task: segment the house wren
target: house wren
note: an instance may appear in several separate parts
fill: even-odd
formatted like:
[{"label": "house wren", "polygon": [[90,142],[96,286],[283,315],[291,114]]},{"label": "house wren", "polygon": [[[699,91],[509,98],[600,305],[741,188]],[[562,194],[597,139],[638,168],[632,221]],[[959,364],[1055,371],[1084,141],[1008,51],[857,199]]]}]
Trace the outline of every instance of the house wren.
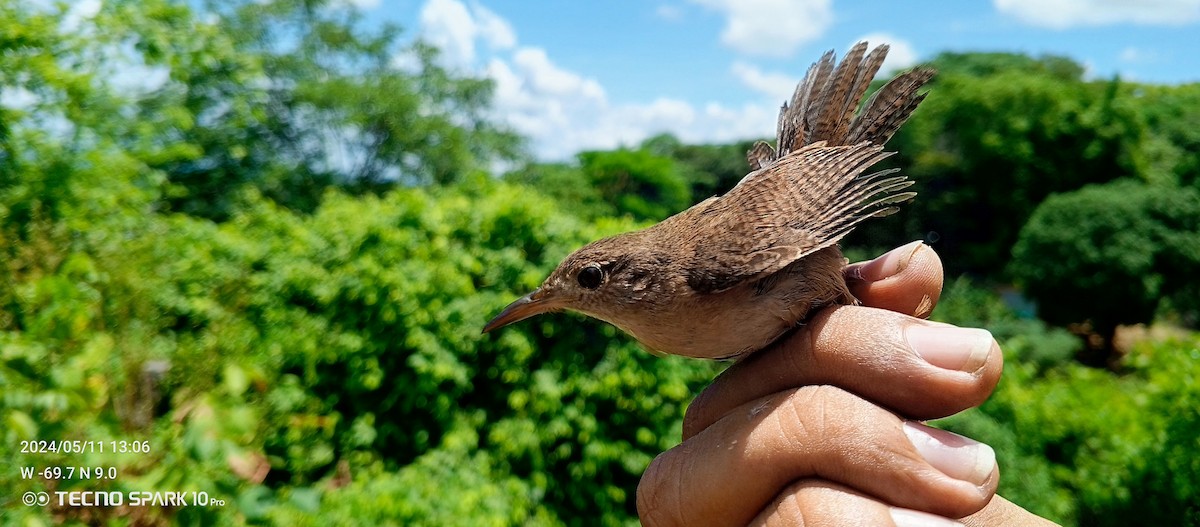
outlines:
[{"label": "house wren", "polygon": [[866,42],[855,45],[837,67],[832,50],[812,65],[779,115],[776,148],[759,141],[747,154],[751,172],[726,194],[706,200],[649,228],[599,240],[568,255],[536,290],[510,304],[483,328],[485,333],[538,314],[569,309],[612,323],[653,351],[710,359],[733,358],[763,348],[825,305],[855,303],[841,272],[846,263],[837,243],[861,221],[894,213],[895,205],[916,196],[914,192],[899,192],[912,184],[895,169],[863,174],[873,165],[890,155],[881,148],[925,96],[918,91],[935,73],[922,67],[903,73],[878,90],[856,115],[855,111],[888,52],[886,44],[866,53]]}]

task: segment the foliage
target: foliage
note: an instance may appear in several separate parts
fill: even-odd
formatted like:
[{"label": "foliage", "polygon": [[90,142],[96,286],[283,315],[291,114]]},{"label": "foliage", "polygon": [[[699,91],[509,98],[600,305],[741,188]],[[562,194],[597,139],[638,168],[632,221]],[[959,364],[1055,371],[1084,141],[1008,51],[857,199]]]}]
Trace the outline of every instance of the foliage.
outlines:
[{"label": "foliage", "polygon": [[1154,186],[1122,181],[1052,196],[1040,205],[1023,229],[1013,250],[1012,271],[1031,298],[1039,303],[1039,315],[1051,323],[1064,324],[1088,321],[1103,336],[1108,337],[1118,324],[1150,322],[1164,298],[1174,299],[1176,309],[1196,309],[1195,300],[1200,284],[1192,271],[1200,266],[1200,193],[1193,189],[1168,186]]},{"label": "foliage", "polygon": [[624,215],[640,220],[660,220],[691,206],[691,192],[683,171],[678,163],[671,158],[655,154],[645,148],[635,149],[622,148],[612,151],[591,151],[578,154],[578,167],[560,164],[531,164],[504,176],[507,180],[526,184],[572,208],[585,217]]},{"label": "foliage", "polygon": [[1200,82],[1182,85],[1169,86],[1139,85],[1133,93],[1137,100],[1137,105],[1151,134],[1145,148],[1149,164],[1146,179],[1151,182],[1200,188],[1200,130],[1193,124],[1200,121]]},{"label": "foliage", "polygon": [[[959,281],[947,291],[934,316],[953,323],[991,327],[1005,353],[1005,367],[1001,383],[991,398],[980,407],[938,422],[942,426],[984,442],[995,448],[1001,469],[1000,493],[1031,511],[1066,525],[1200,525],[1200,510],[1194,497],[1200,489],[1200,465],[1193,454],[1200,446],[1200,338],[1196,335],[1141,342],[1124,359],[1120,373],[1086,367],[1062,358],[1080,343],[1060,330],[1039,329],[1039,322],[1018,317],[988,294]],[[1011,331],[1017,323],[1027,328],[1015,333]],[[1059,356],[1055,362],[1038,359]]]},{"label": "foliage", "polygon": [[685,178],[689,183],[693,199],[700,199],[723,194],[737,184],[750,171],[745,157],[754,141],[743,141],[735,143],[719,145],[690,145],[681,143],[678,139],[668,134],[664,134],[649,138],[643,142],[641,147],[657,155],[672,158],[680,164]]},{"label": "foliage", "polygon": [[[140,235],[131,241],[98,222],[76,244],[40,243],[45,252],[17,262],[25,271],[3,296],[12,316],[4,330],[5,419],[24,426],[10,428],[5,449],[24,437],[147,438],[156,449],[153,457],[99,460],[119,467],[115,489],[184,488],[206,491],[237,505],[223,509],[183,509],[179,515],[208,523],[284,517],[330,503],[329,515],[357,503],[381,517],[437,524],[456,509],[441,506],[447,491],[480,502],[479,508],[460,509],[501,524],[541,521],[571,524],[588,517],[601,524],[621,524],[633,517],[632,488],[651,457],[677,441],[684,403],[714,371],[711,364],[651,357],[607,325],[552,318],[506,330],[497,338],[479,335],[478,328],[511,297],[532,286],[572,245],[631,224],[583,225],[520,188],[476,180],[469,187],[395,192],[379,199],[330,195],[312,217],[300,217],[253,196],[243,196],[242,212],[221,226],[183,216],[145,216],[132,225]],[[161,386],[162,402],[145,401],[143,376],[156,360],[170,365]],[[11,453],[17,463],[40,464],[50,460]],[[31,482],[9,481],[3,486],[25,490]]]},{"label": "foliage", "polygon": [[581,169],[589,184],[596,189],[605,200],[613,204],[618,213],[628,214],[637,219],[662,219],[686,208],[691,204],[690,190],[680,171],[672,159],[655,155],[643,149],[634,150],[622,148],[614,151],[602,151],[584,152],[579,155]]},{"label": "foliage", "polygon": [[1066,82],[1078,82],[1084,78],[1085,70],[1084,66],[1068,57],[1052,55],[1044,55],[1036,58],[1024,54],[999,52],[972,52],[962,53],[949,51],[938,54],[931,62],[941,75],[976,77],[987,77],[1019,71],[1041,77],[1047,77]]},{"label": "foliage", "polygon": [[1070,361],[1073,356],[1082,346],[1080,340],[1064,329],[1050,326],[1032,316],[1032,312],[1022,312],[1024,300],[1015,290],[996,290],[985,288],[965,277],[960,277],[947,284],[931,318],[964,327],[986,327],[998,341],[1004,343],[1006,357],[1016,360],[1039,373],[1047,369]]},{"label": "foliage", "polygon": [[557,202],[570,207],[575,214],[582,218],[591,218],[610,217],[616,215],[616,208],[614,204],[605,200],[594,186],[590,185],[577,165],[565,163],[531,163],[503,175],[503,180],[524,185],[543,195],[553,198]]},{"label": "foliage", "polygon": [[[22,478],[17,470],[0,471],[0,524],[623,525],[635,523],[633,491],[650,458],[677,443],[683,407],[720,366],[648,355],[610,326],[570,315],[541,317],[484,337],[478,328],[506,302],[533,287],[565,253],[590,239],[638,227],[730,187],[745,174],[744,145],[684,145],[665,135],[636,148],[582,154],[574,165],[531,164],[497,182],[482,171],[520,158],[518,139],[488,119],[490,85],[440,68],[433,48],[399,45],[397,29],[367,24],[342,0],[109,1],[94,16],[69,3],[40,7],[0,0],[0,407],[0,453],[11,466],[115,466],[116,479]],[[944,73],[926,105],[893,143],[923,192],[903,221],[871,222],[878,239],[894,243],[937,229],[947,263],[995,279],[1024,219],[1045,196],[1124,175],[1161,185],[1196,186],[1195,86],[1165,87],[1081,81],[1077,64],[1058,58],[965,54],[938,58]],[[995,291],[955,280],[934,314],[943,320],[992,328],[1009,360],[996,398],[947,424],[996,446],[1006,475],[1001,490],[1016,501],[1064,522],[1200,524],[1193,501],[1198,489],[1197,343],[1194,337],[1143,344],[1122,362],[1121,374],[1078,367],[1069,360],[1080,345],[1069,333],[1009,310]],[[26,490],[202,491],[227,503],[219,507],[25,507],[14,499]],[[1196,258],[1193,223],[1159,230],[1154,262],[1164,291],[1187,288]],[[1138,227],[1190,215],[1192,190],[1155,197],[1130,187],[1123,201],[1155,203],[1117,219]],[[19,450],[24,439],[148,441],[150,453],[30,453]],[[1102,213],[1059,231],[1118,223]],[[1179,294],[1170,307],[1187,312],[1200,294]],[[1107,188],[1052,198],[1068,202]]]},{"label": "foliage", "polygon": [[[66,99],[66,118],[78,125],[94,128],[139,161],[164,174],[171,185],[162,198],[171,209],[218,220],[229,217],[238,188],[254,188],[279,203],[302,211],[312,210],[326,188],[337,187],[356,192],[385,190],[397,184],[449,183],[495,162],[518,158],[518,138],[485,118],[492,94],[490,81],[456,76],[437,65],[437,51],[419,43],[402,49],[396,28],[385,25],[373,32],[364,29],[360,14],[332,0],[228,1],[210,2],[210,8],[196,13],[185,2],[119,0],[105,3],[94,17],[78,21],[89,29],[76,36],[56,24],[58,17],[46,15],[42,41],[12,43],[38,63],[14,69],[47,78],[45,86],[23,80],[48,107]],[[76,77],[109,89],[57,85]],[[407,70],[395,66],[397,55],[411,59]]]},{"label": "foliage", "polygon": [[947,65],[934,81],[927,98],[907,125],[900,130],[888,147],[902,153],[897,161],[916,182],[919,195],[898,218],[863,225],[868,237],[891,239],[927,238],[937,242],[951,276],[966,272],[993,279],[1001,278],[1004,262],[1020,228],[1040,201],[1049,195],[1124,176],[1140,176],[1145,163],[1140,152],[1147,131],[1134,108],[1133,86],[1114,81],[1082,81],[1063,72],[1074,71],[1059,59],[1042,59],[1051,62],[1039,68],[1017,68],[1031,59],[998,55],[947,55],[931,61],[935,68]]},{"label": "foliage", "polygon": [[[137,118],[117,119],[129,104],[100,79],[105,62],[79,71],[55,60],[86,49],[84,41],[62,33],[61,15],[4,5],[4,81],[34,93],[28,108],[4,108],[0,197],[0,250],[6,271],[0,284],[0,418],[5,424],[1,452],[12,466],[80,465],[117,467],[119,476],[111,480],[24,480],[15,472],[0,474],[7,501],[0,505],[0,524],[47,521],[230,524],[292,521],[320,511],[316,521],[446,523],[481,524],[547,523],[620,525],[634,518],[632,490],[650,458],[677,441],[683,404],[714,371],[712,364],[652,358],[607,325],[551,317],[507,330],[497,338],[479,336],[481,324],[513,296],[530,288],[571,248],[592,238],[635,227],[627,221],[580,221],[537,193],[473,176],[470,164],[451,171],[463,183],[439,188],[398,190],[377,198],[328,193],[309,216],[283,208],[270,188],[223,188],[225,223],[164,211],[161,205],[179,190],[166,159],[188,158],[192,148],[159,140],[179,106],[168,103]],[[10,500],[27,490],[181,490],[206,492],[228,505],[209,508],[29,508]],[[148,440],[150,455],[19,453],[19,439]],[[191,20],[183,6],[161,3],[170,13],[120,11],[126,4],[106,3],[99,20],[172,15]],[[208,115],[211,126],[233,132],[246,123],[229,112]],[[296,161],[292,151],[262,147],[254,152],[275,164]],[[219,26],[185,26],[203,33]]]}]

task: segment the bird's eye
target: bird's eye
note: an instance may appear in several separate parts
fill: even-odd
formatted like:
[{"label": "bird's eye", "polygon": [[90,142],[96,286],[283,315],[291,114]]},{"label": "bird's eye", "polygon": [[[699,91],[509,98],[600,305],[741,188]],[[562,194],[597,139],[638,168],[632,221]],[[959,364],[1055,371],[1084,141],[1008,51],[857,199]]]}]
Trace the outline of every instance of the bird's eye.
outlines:
[{"label": "bird's eye", "polygon": [[587,289],[597,289],[602,283],[604,278],[602,270],[597,265],[589,265],[580,270],[577,278],[579,285]]}]

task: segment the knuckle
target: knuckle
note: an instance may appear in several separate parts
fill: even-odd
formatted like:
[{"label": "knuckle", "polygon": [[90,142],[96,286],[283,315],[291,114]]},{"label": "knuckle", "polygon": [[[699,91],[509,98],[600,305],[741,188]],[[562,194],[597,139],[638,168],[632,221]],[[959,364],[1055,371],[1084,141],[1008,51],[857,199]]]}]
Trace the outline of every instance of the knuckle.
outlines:
[{"label": "knuckle", "polygon": [[671,449],[658,455],[645,470],[636,490],[636,506],[642,525],[648,527],[662,527],[683,524],[683,519],[680,515],[680,500],[679,476],[671,477],[670,474],[679,472]]},{"label": "knuckle", "polygon": [[791,441],[798,444],[819,445],[842,436],[844,432],[842,422],[837,416],[847,414],[852,408],[855,397],[843,389],[830,385],[816,385],[802,388],[791,393],[782,403],[779,409],[782,413],[778,422],[782,432]]},{"label": "knuckle", "polygon": [[[806,333],[804,358],[812,369],[821,372],[823,378],[848,382],[847,375],[850,370],[867,370],[878,367],[895,360],[900,354],[891,352],[897,345],[895,321],[899,315],[867,307],[857,306],[838,306],[823,311],[803,329]],[[886,346],[887,354],[879,351],[881,346]]]},{"label": "knuckle", "polygon": [[711,385],[695,397],[685,410],[682,426],[682,437],[686,439],[698,434],[708,422],[710,422],[708,401],[713,398],[709,394],[712,389]]},{"label": "knuckle", "polygon": [[847,488],[820,479],[806,478],[791,483],[782,490],[754,524],[768,527],[779,526],[800,527],[835,524],[842,524],[848,512],[846,508],[853,496],[847,493]]},{"label": "knuckle", "polygon": [[811,524],[807,517],[807,512],[800,494],[803,489],[800,483],[795,483],[784,489],[779,496],[763,513],[755,524],[767,527],[785,526],[790,527],[803,527]]},{"label": "knuckle", "polygon": [[806,525],[812,522],[804,520],[809,508],[807,502],[815,497],[819,498],[820,488],[813,479],[806,479],[791,483],[781,493],[778,502],[777,510],[794,525]]},{"label": "knuckle", "polygon": [[817,333],[812,325],[800,328],[795,337],[789,340],[784,367],[791,371],[802,372],[813,371],[820,358],[817,356],[815,342]]}]

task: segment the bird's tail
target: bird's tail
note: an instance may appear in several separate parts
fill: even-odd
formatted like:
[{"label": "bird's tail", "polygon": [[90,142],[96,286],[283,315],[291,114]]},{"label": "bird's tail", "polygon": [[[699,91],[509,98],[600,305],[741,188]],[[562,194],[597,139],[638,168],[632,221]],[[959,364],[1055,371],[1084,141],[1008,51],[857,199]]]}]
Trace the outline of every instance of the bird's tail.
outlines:
[{"label": "bird's tail", "polygon": [[898,130],[925,96],[919,89],[934,76],[935,71],[929,68],[917,68],[901,74],[876,91],[860,112],[855,113],[870,83],[880,68],[889,50],[888,45],[880,45],[867,54],[867,42],[860,42],[853,47],[835,68],[835,54],[831,49],[817,62],[812,65],[797,87],[790,101],[784,103],[779,114],[776,148],[760,140],[746,155],[753,171],[767,167],[783,156],[806,145],[823,141],[829,146],[852,145],[867,142],[882,146]]}]

